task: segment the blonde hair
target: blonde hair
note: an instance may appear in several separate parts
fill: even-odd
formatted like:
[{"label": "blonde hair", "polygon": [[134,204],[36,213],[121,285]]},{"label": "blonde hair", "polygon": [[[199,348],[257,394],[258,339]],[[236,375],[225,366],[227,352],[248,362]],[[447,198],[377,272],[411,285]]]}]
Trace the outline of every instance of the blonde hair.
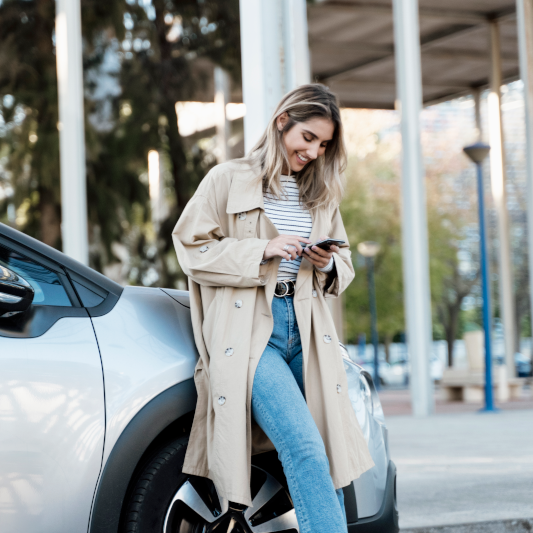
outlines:
[{"label": "blonde hair", "polygon": [[[309,84],[300,86],[284,96],[278,105],[263,135],[245,158],[247,162],[261,170],[258,179],[262,180],[264,190],[269,190],[280,199],[282,192],[280,178],[283,167],[290,168],[289,160],[282,136],[297,123],[303,123],[315,118],[327,118],[334,123],[334,134],[323,155],[307,164],[296,176],[300,194],[300,200],[305,209],[314,210],[320,207],[336,206],[340,203],[344,190],[344,171],[346,167],[346,150],[343,138],[343,131],[340,112],[336,97],[327,87],[321,84]],[[281,131],[277,128],[277,118],[285,111],[290,119]]]}]

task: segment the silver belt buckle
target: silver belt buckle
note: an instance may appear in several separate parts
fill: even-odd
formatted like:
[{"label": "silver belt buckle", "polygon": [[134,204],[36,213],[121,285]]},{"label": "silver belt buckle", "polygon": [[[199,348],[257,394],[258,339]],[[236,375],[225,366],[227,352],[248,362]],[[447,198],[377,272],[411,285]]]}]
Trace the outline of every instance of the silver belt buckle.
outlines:
[{"label": "silver belt buckle", "polygon": [[294,289],[293,292],[289,293],[289,283],[287,283],[291,280],[282,280],[278,282],[277,281],[276,290],[278,285],[278,284],[282,284],[285,286],[285,290],[283,294],[278,294],[275,292],[274,291],[274,296],[279,298],[294,294]]}]

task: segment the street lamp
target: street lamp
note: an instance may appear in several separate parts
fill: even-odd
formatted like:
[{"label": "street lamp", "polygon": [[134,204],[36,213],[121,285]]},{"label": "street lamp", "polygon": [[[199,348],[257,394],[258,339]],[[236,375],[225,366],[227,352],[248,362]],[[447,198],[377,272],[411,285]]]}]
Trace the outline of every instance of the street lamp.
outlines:
[{"label": "street lamp", "polygon": [[482,162],[488,154],[490,150],[490,146],[479,141],[478,143],[462,148],[466,155],[476,164],[477,174],[478,202],[480,237],[480,259],[482,278],[483,312],[483,320],[485,347],[485,407],[482,411],[491,412],[496,411],[493,402],[492,377],[492,362],[491,333],[492,327],[488,264],[485,221],[484,193],[482,169]]},{"label": "street lamp", "polygon": [[371,318],[371,338],[374,349],[374,380],[376,389],[380,388],[379,373],[378,350],[377,317],[375,292],[374,271],[374,258],[379,252],[381,247],[377,242],[369,241],[358,243],[357,248],[358,252],[365,258],[367,269],[369,292],[369,298]]}]

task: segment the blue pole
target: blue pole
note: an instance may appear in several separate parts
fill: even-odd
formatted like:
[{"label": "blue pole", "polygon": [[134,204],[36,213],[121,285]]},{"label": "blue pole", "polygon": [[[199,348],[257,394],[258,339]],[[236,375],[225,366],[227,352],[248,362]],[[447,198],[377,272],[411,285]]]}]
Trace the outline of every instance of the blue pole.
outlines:
[{"label": "blue pole", "polygon": [[491,332],[492,328],[489,275],[485,223],[484,189],[483,184],[482,167],[481,162],[476,163],[477,175],[478,198],[479,214],[480,238],[480,257],[482,280],[483,312],[483,321],[485,345],[485,407],[482,411],[496,411],[493,402],[492,373],[492,363]]}]

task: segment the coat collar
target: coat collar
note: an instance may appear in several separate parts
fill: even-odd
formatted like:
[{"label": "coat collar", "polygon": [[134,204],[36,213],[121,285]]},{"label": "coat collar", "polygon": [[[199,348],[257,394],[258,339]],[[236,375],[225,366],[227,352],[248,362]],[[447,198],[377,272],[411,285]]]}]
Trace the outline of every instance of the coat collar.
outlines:
[{"label": "coat collar", "polygon": [[258,178],[258,169],[251,167],[248,163],[240,162],[239,166],[235,169],[229,191],[226,212],[228,214],[232,214],[249,211],[258,208],[264,209],[262,183]]}]

